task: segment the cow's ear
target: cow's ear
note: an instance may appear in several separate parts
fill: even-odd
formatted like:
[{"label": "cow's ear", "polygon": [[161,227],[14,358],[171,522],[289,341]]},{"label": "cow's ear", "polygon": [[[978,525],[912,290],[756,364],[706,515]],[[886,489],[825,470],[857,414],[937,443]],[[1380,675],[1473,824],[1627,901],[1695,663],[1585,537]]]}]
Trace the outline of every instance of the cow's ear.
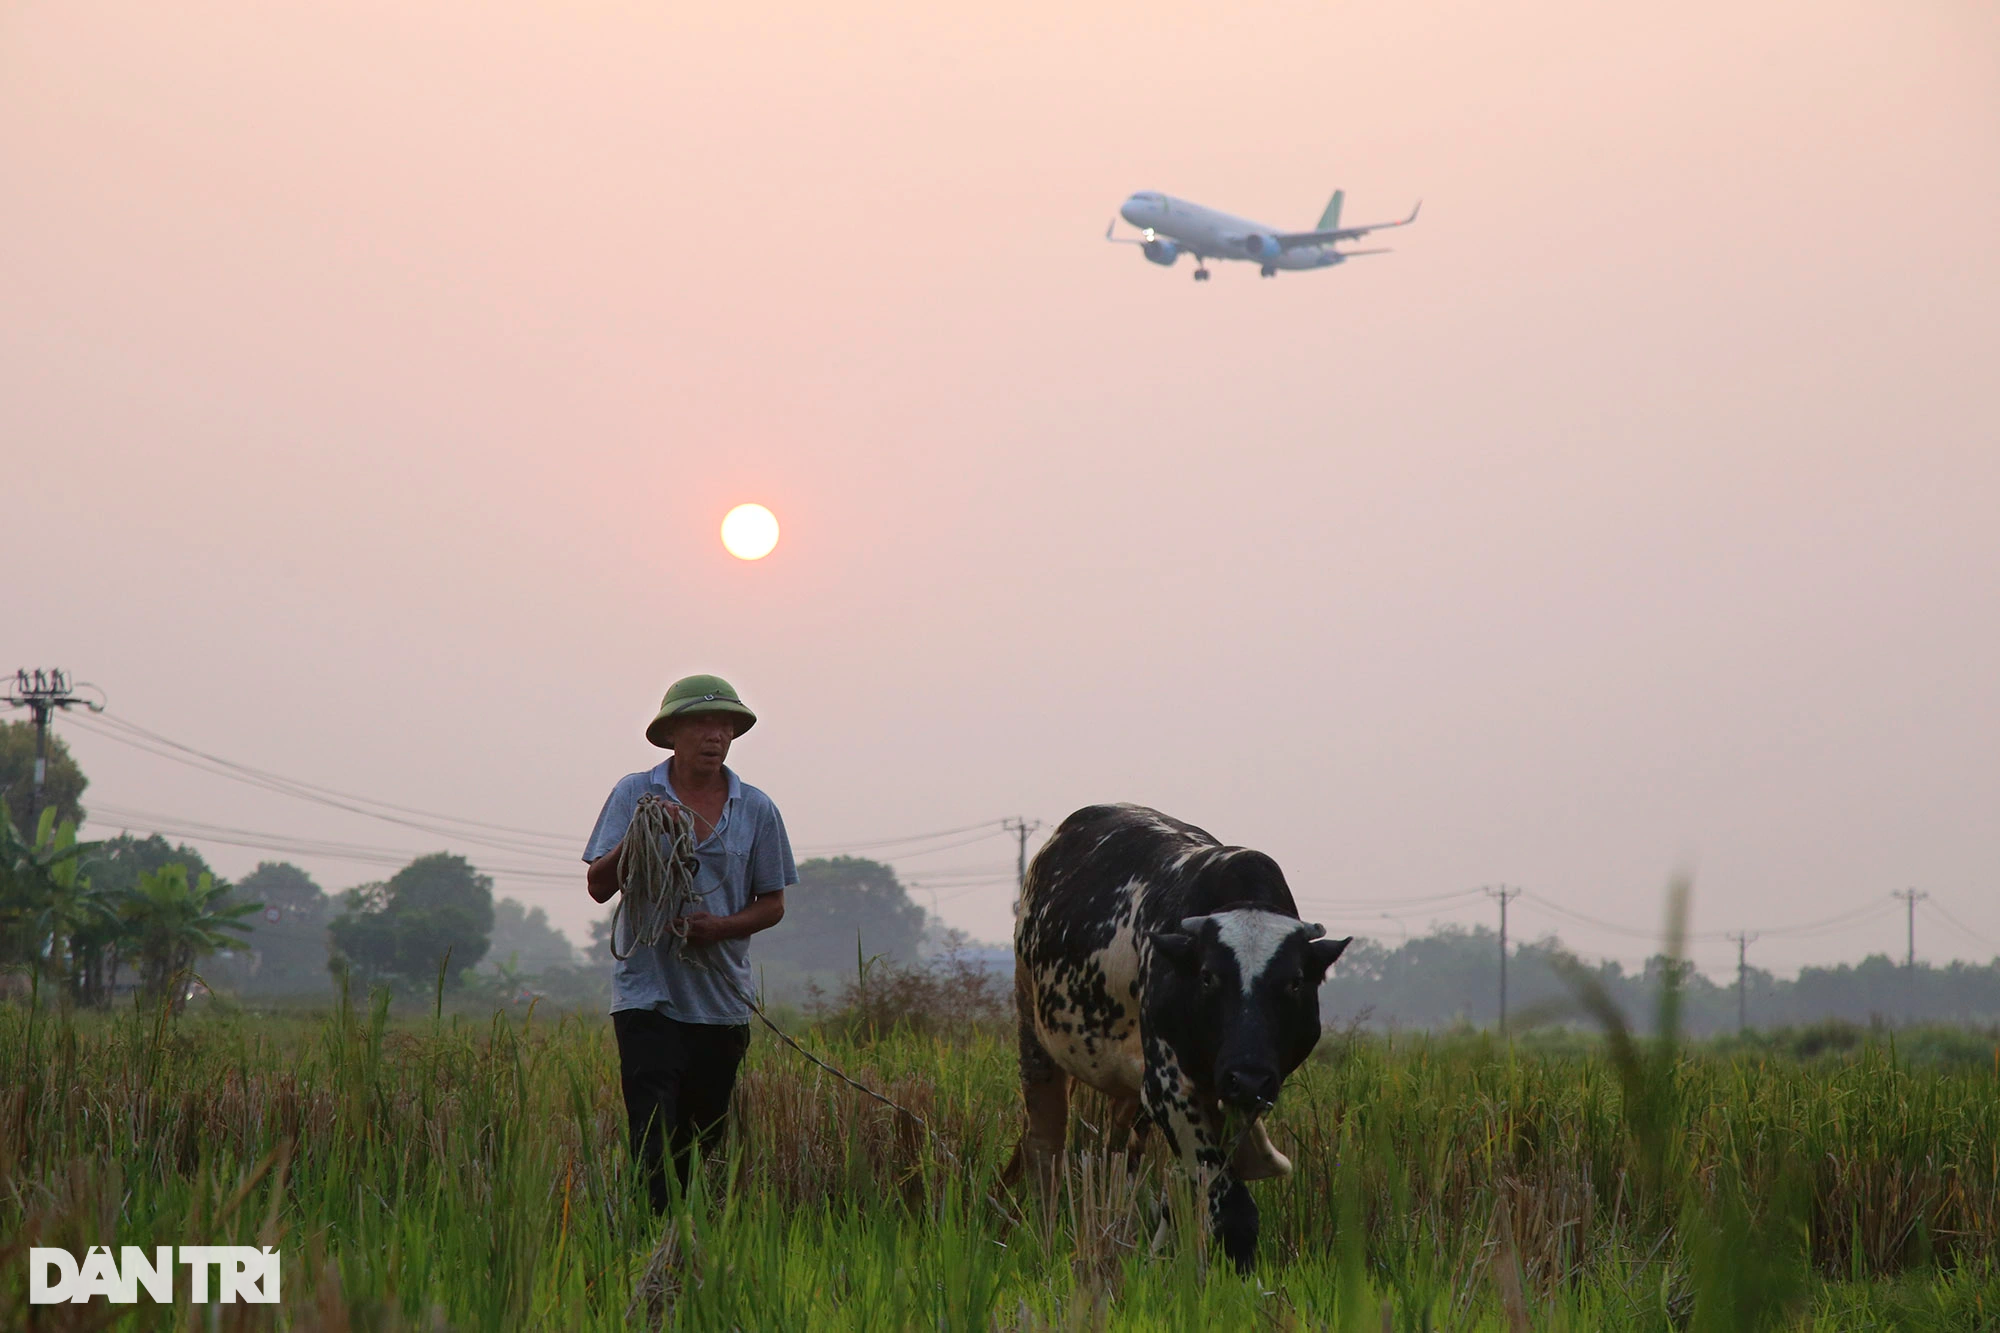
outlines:
[{"label": "cow's ear", "polygon": [[1151,933],[1150,938],[1156,952],[1163,954],[1178,965],[1184,967],[1190,966],[1197,960],[1197,943],[1191,935],[1177,932],[1163,931]]},{"label": "cow's ear", "polygon": [[1311,941],[1308,945],[1308,950],[1315,964],[1323,975],[1341,955],[1352,941],[1352,937],[1333,940],[1323,939]]}]

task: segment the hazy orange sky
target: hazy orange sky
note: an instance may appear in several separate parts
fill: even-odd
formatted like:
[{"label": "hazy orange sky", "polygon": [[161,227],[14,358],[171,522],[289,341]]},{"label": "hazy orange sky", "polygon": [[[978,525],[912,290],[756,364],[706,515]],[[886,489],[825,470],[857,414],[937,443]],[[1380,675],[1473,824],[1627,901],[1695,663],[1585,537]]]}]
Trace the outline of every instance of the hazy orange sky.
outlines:
[{"label": "hazy orange sky", "polygon": [[[1361,935],[1493,919],[1490,902],[1380,907],[1500,882],[1528,886],[1512,929],[1631,959],[1647,941],[1561,918],[1546,903],[1649,931],[1674,867],[1693,869],[1697,930],[1766,929],[1880,903],[1850,928],[1753,944],[1752,961],[1775,968],[1904,948],[1899,888],[1927,889],[1920,957],[2000,954],[2000,18],[1975,3],[1153,5],[126,4],[15,0],[0,11],[0,429],[9,475],[0,667],[60,665],[105,688],[119,716],[233,759],[334,787],[573,839],[543,859],[458,844],[515,895],[582,937],[592,909],[571,864],[612,781],[657,759],[639,733],[672,677],[719,670],[763,715],[731,762],[778,801],[801,853],[1020,814],[1045,823],[1096,800],[1145,801],[1279,857],[1310,916]],[[1099,238],[1126,193],[1155,188],[1285,226],[1309,225],[1336,185],[1357,223],[1425,210],[1388,256],[1266,282],[1235,264],[1202,287]],[[97,807],[419,853],[442,840],[202,776],[65,723]],[[946,920],[992,940],[1010,931],[1012,841],[992,839],[896,862]],[[746,499],[772,507],[785,537],[756,565],[720,551],[721,514]],[[332,891],[386,873],[367,863],[296,855]],[[276,854],[192,838],[226,874]],[[1693,955],[1720,970],[1735,946],[1710,938]]]}]

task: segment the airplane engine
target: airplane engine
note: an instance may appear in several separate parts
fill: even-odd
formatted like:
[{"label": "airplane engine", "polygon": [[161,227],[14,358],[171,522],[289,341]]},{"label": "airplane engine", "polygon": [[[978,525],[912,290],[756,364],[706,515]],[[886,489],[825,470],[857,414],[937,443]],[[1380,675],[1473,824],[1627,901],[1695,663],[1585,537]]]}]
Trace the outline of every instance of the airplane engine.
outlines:
[{"label": "airplane engine", "polygon": [[1178,244],[1171,240],[1156,239],[1144,242],[1142,249],[1143,256],[1150,262],[1164,266],[1170,266],[1174,264],[1181,250]]},{"label": "airplane engine", "polygon": [[1275,261],[1281,255],[1281,247],[1272,237],[1256,234],[1252,234],[1244,238],[1243,244],[1247,257],[1267,263]]}]

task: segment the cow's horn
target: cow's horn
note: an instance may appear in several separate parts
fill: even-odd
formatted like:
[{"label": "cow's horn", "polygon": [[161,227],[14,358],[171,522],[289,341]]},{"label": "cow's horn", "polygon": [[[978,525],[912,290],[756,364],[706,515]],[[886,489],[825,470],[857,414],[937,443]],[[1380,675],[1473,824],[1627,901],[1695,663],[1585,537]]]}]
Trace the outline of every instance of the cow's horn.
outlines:
[{"label": "cow's horn", "polygon": [[1181,930],[1190,935],[1198,933],[1203,925],[1210,919],[1206,914],[1182,919],[1180,926]]},{"label": "cow's horn", "polygon": [[1321,923],[1304,923],[1306,933],[1304,937],[1307,940],[1316,940],[1325,936],[1327,930]]}]

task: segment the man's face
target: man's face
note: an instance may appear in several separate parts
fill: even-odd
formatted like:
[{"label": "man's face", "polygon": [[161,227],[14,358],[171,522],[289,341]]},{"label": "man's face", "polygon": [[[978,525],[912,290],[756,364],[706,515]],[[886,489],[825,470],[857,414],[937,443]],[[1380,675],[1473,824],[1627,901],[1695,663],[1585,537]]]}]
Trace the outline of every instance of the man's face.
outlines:
[{"label": "man's face", "polygon": [[669,729],[678,766],[692,772],[713,773],[722,767],[735,735],[735,718],[730,714],[718,710],[688,714],[674,719]]}]

